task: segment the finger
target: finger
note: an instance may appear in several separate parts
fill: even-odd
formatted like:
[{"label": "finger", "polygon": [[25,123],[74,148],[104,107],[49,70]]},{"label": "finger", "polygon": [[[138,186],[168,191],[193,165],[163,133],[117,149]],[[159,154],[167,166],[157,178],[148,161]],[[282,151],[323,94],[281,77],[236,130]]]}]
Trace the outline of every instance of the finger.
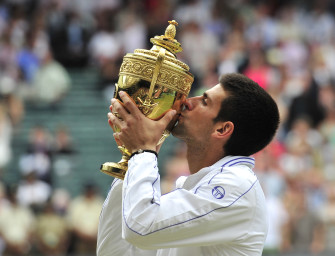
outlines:
[{"label": "finger", "polygon": [[108,117],[110,121],[112,124],[113,132],[114,130],[113,126],[119,127],[120,128],[122,124],[121,121],[121,120],[111,113],[108,113]]},{"label": "finger", "polygon": [[116,132],[115,128],[115,124],[114,126],[110,119],[108,119],[108,123],[111,128],[112,128],[113,132]]},{"label": "finger", "polygon": [[119,133],[114,133],[113,135],[116,142],[118,146],[122,146],[123,144],[119,137]]},{"label": "finger", "polygon": [[120,90],[119,95],[125,107],[129,113],[133,114],[137,114],[141,113],[133,99],[125,92]]},{"label": "finger", "polygon": [[164,118],[160,119],[160,121],[165,128],[171,121],[176,114],[178,112],[175,110],[170,110],[162,117]]},{"label": "finger", "polygon": [[108,123],[109,125],[113,130],[114,131],[113,125],[110,119],[108,117]]},{"label": "finger", "polygon": [[111,104],[109,107],[109,108],[112,113],[112,111],[113,108]]},{"label": "finger", "polygon": [[126,117],[129,113],[124,106],[124,104],[120,101],[114,98],[113,98],[111,102],[112,102],[112,109],[113,109],[112,113],[116,113],[118,114],[117,116],[122,118],[122,119],[126,118]]}]

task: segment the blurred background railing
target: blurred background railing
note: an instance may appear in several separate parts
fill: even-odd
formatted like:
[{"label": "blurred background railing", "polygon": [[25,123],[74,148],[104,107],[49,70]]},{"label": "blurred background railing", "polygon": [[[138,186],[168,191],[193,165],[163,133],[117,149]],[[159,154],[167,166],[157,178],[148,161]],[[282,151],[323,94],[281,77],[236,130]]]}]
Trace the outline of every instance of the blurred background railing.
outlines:
[{"label": "blurred background railing", "polygon": [[[288,1],[241,0],[237,1],[211,0],[70,0],[0,0],[0,255],[95,255],[97,224],[102,204],[113,178],[99,172],[100,164],[106,161],[118,161],[120,156],[107,121],[107,114],[123,55],[137,48],[150,49],[150,37],[163,34],[169,20],[176,19],[179,23],[176,36],[184,49],[177,57],[189,65],[196,78],[190,96],[197,95],[216,84],[220,75],[231,72],[240,72],[255,80],[275,98],[280,109],[281,123],[277,136],[268,147],[255,155],[256,161],[255,171],[266,193],[270,225],[263,255],[335,255],[335,16],[335,2],[330,0]],[[162,176],[162,191],[172,191],[176,177],[188,174],[184,144],[170,136],[164,144],[160,153],[159,166]]]}]

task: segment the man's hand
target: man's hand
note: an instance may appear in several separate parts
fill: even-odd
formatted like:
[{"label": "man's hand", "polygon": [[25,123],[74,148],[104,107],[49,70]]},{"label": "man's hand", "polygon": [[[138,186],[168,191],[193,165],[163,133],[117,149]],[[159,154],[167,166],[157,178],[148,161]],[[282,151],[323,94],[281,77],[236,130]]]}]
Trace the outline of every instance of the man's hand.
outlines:
[{"label": "man's hand", "polygon": [[108,113],[109,122],[112,126],[114,125],[119,128],[119,132],[114,132],[113,134],[117,144],[122,144],[132,153],[140,149],[156,150],[157,145],[165,129],[176,113],[176,110],[169,110],[160,120],[156,121],[147,118],[138,108],[134,102],[127,93],[121,91],[118,93],[123,103],[113,98],[111,102],[111,110],[118,113],[119,118],[111,113]]}]

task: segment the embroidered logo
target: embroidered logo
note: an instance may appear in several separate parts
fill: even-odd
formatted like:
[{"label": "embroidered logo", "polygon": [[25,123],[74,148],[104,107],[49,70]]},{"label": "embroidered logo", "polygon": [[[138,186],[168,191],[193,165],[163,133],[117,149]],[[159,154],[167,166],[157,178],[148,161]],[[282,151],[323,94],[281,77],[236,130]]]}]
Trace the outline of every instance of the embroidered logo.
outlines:
[{"label": "embroidered logo", "polygon": [[221,199],[225,196],[225,192],[224,188],[220,186],[217,186],[213,188],[212,191],[212,195],[217,199]]}]

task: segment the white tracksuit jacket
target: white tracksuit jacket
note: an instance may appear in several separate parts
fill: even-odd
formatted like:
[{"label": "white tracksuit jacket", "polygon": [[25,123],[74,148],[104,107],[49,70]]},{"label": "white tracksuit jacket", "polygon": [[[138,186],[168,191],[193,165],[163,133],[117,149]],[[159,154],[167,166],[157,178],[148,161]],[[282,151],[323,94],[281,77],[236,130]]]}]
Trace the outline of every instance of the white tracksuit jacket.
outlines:
[{"label": "white tracksuit jacket", "polygon": [[254,165],[254,159],[250,157],[236,156],[229,156],[225,157],[213,165],[202,169],[197,173],[184,178],[180,178],[177,182],[177,189],[165,195],[161,195],[160,188],[160,178],[157,165],[157,160],[154,154],[145,152],[132,157],[129,162],[129,168],[124,181],[115,179],[112,184],[101,213],[98,233],[97,256],[149,256],[153,255],[186,256],[212,256],[216,255],[233,256],[237,255],[252,256],[261,256],[267,232],[267,224],[266,205],[264,195],[258,180],[252,169]]}]

